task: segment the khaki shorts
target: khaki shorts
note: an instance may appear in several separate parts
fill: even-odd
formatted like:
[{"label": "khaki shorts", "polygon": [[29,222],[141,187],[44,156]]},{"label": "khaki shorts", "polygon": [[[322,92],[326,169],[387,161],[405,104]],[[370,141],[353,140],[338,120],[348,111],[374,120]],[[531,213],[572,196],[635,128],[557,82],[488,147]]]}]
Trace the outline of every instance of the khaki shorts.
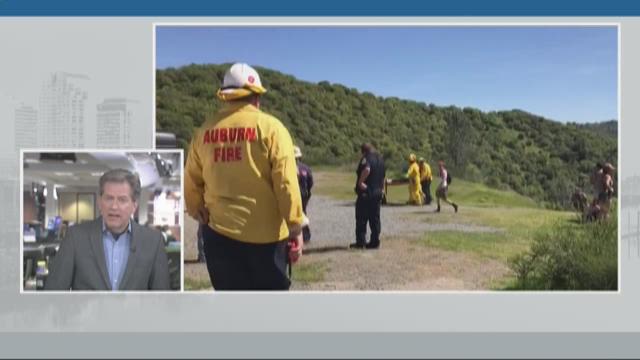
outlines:
[{"label": "khaki shorts", "polygon": [[446,198],[448,193],[448,187],[445,187],[439,186],[436,191],[436,196],[442,198]]}]

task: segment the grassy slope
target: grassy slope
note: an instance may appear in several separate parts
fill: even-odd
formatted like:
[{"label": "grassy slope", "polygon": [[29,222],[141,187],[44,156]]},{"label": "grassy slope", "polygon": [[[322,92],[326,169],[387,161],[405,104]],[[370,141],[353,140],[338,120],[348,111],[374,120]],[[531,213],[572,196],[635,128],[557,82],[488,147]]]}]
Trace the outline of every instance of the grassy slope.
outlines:
[{"label": "grassy slope", "polygon": [[[455,179],[449,191],[449,197],[460,205],[460,213],[454,214],[448,207],[440,214],[431,214],[425,209],[426,218],[422,214],[420,220],[435,223],[451,223],[484,226],[498,229],[500,231],[487,233],[454,231],[438,231],[426,233],[420,241],[421,244],[449,250],[466,252],[505,261],[509,258],[527,249],[533,238],[534,233],[553,224],[560,219],[570,220],[575,216],[571,213],[548,210],[540,207],[531,199],[510,191],[501,191],[489,188],[484,185]],[[355,179],[355,172],[350,172],[343,168],[327,168],[316,169],[317,179],[315,193],[333,197],[339,199],[354,199],[353,186]],[[403,204],[408,198],[407,185],[389,186],[388,198],[389,204]],[[439,179],[435,179],[432,189],[432,195],[435,196],[435,188]]]}]

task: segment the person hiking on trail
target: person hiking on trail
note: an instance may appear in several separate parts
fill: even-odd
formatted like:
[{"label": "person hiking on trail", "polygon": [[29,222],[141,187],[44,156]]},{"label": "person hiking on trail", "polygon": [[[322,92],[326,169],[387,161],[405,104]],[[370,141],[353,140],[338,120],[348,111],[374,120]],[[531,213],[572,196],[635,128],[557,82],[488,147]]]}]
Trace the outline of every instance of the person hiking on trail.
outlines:
[{"label": "person hiking on trail", "polygon": [[[305,216],[307,215],[307,206],[311,196],[311,190],[313,186],[313,178],[311,169],[308,165],[304,164],[301,160],[302,156],[302,152],[298,146],[294,146],[294,155],[296,159],[298,181],[300,189],[303,209]],[[303,239],[304,243],[310,242],[311,237],[311,233],[308,225],[303,227]]]},{"label": "person hiking on trail", "polygon": [[602,163],[598,162],[590,178],[590,181],[593,187],[593,194],[594,200],[597,200],[603,188],[604,178],[604,169]]},{"label": "person hiking on trail", "polygon": [[[356,171],[357,178],[356,182],[355,191],[357,195],[356,206],[356,242],[351,244],[349,248],[361,249],[365,248],[370,249],[377,249],[380,245],[381,224],[380,219],[380,210],[385,180],[386,172],[383,158],[375,149],[371,144],[366,143],[361,145],[361,152],[362,156]],[[366,234],[367,222],[371,230],[370,241],[366,244]]]},{"label": "person hiking on trail", "polygon": [[603,173],[604,173],[601,192],[598,197],[598,203],[600,207],[601,213],[600,218],[607,219],[609,214],[611,204],[611,200],[613,196],[614,190],[614,184],[613,177],[615,169],[610,163],[605,163],[603,166]]},{"label": "person hiking on trail", "polygon": [[287,271],[288,261],[295,262],[302,255],[303,239],[302,232],[304,217],[297,176],[293,142],[289,132],[280,120],[260,110],[260,96],[266,92],[256,71],[247,64],[235,63],[227,70],[217,96],[224,104],[219,112],[207,120],[193,134],[184,171],[184,192],[187,213],[203,225],[205,259],[211,282],[215,290],[289,290],[291,283]]},{"label": "person hiking on trail", "polygon": [[419,160],[419,167],[421,184],[421,188],[424,195],[425,200],[425,204],[429,205],[432,201],[432,197],[430,192],[430,188],[432,180],[432,174],[431,169],[429,165],[424,158],[421,157]]},{"label": "person hiking on trail", "polygon": [[422,205],[424,200],[423,193],[421,188],[420,173],[419,166],[416,160],[416,154],[410,154],[408,158],[409,168],[407,172],[407,176],[409,181],[408,189],[409,193],[409,199],[407,203],[411,205]]},{"label": "person hiking on trail", "polygon": [[449,184],[448,179],[448,173],[445,167],[444,161],[440,160],[438,163],[439,167],[439,174],[441,181],[436,191],[437,207],[436,212],[441,212],[440,200],[441,200],[449,204],[453,207],[456,214],[458,210],[458,205],[453,202],[449,201],[447,197],[448,193],[448,188]]}]

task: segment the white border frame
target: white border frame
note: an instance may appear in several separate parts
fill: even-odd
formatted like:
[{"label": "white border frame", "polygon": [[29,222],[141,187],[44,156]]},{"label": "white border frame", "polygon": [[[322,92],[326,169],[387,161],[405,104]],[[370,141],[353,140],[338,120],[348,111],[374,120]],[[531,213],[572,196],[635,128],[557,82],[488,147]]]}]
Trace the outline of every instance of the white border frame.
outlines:
[{"label": "white border frame", "polygon": [[39,290],[29,291],[24,291],[24,272],[23,268],[24,256],[24,233],[23,229],[24,225],[24,206],[23,202],[24,184],[24,153],[31,153],[122,153],[179,153],[180,155],[180,165],[182,168],[184,161],[184,153],[183,149],[92,149],[45,149],[35,148],[33,149],[20,149],[19,162],[20,160],[19,183],[20,195],[19,199],[20,203],[19,239],[20,243],[19,252],[20,256],[19,267],[20,280],[19,287],[19,294],[31,295],[35,294],[56,295],[68,295],[72,294],[85,295],[107,294],[111,295],[134,294],[180,294],[184,292],[184,190],[184,171],[181,171],[180,180],[181,191],[180,212],[179,218],[180,224],[180,234],[181,238],[180,245],[180,286],[179,290],[158,291],[147,290],[149,291],[105,291],[101,290],[91,291],[77,291],[75,290],[63,291]]},{"label": "white border frame", "polygon": [[[279,27],[284,28],[295,27],[299,28],[322,27],[332,28],[393,27],[399,28],[422,27],[503,27],[507,28],[532,27],[615,27],[617,31],[617,111],[618,119],[617,154],[618,168],[617,185],[619,190],[621,183],[620,176],[622,172],[620,143],[621,139],[621,35],[621,22],[578,22],[574,23],[558,22],[515,22],[511,21],[503,22],[431,22],[425,18],[424,22],[416,21],[403,22],[396,20],[387,21],[383,17],[379,22],[374,21],[361,23],[314,20],[310,21],[272,22],[261,20],[256,21],[220,22],[164,22],[156,21],[152,22],[153,29],[152,33],[153,45],[152,51],[153,77],[153,124],[154,138],[156,131],[156,76],[157,66],[156,62],[157,36],[157,27],[200,27],[223,28]],[[383,295],[406,294],[456,294],[511,295],[562,295],[566,294],[577,295],[590,294],[602,296],[612,295],[620,296],[622,292],[621,253],[621,233],[620,200],[617,204],[618,217],[617,222],[618,252],[618,275],[616,291],[604,290],[591,290],[587,291],[573,290],[534,291],[506,290],[364,290],[294,290],[282,293],[258,291],[223,292],[209,291],[180,291],[187,294],[211,295],[263,294],[358,294],[372,294]],[[617,198],[621,199],[620,193]]]}]

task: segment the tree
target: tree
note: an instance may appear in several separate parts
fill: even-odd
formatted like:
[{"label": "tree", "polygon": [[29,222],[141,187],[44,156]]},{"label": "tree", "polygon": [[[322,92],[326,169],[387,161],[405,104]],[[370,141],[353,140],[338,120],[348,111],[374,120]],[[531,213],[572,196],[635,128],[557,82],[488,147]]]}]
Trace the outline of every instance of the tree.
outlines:
[{"label": "tree", "polygon": [[464,175],[472,151],[475,137],[475,133],[471,122],[463,112],[456,108],[447,111],[446,118],[447,124],[445,138],[445,148],[447,153],[447,157],[451,160],[451,167],[458,173]]}]

